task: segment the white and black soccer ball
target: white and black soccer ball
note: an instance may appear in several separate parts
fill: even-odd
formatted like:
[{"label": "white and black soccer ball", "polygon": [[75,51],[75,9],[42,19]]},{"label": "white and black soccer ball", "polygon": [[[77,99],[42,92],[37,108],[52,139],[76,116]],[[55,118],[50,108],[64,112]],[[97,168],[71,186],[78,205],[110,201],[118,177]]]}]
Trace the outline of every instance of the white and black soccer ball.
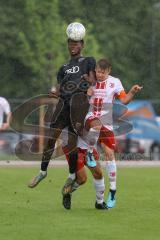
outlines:
[{"label": "white and black soccer ball", "polygon": [[68,38],[73,40],[78,41],[82,40],[84,38],[85,34],[86,31],[84,26],[83,25],[83,24],[76,22],[72,22],[74,23],[69,24],[66,30],[66,35],[67,33]]}]

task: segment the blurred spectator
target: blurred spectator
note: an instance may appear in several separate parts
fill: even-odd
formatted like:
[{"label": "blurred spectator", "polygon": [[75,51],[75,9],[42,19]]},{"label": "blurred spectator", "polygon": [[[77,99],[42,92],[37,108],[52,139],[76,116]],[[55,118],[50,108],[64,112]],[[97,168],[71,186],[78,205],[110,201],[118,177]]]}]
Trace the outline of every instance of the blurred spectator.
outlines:
[{"label": "blurred spectator", "polygon": [[7,130],[5,129],[9,128],[10,121],[11,117],[11,111],[9,102],[4,98],[2,97],[0,97],[0,131],[3,130]]}]

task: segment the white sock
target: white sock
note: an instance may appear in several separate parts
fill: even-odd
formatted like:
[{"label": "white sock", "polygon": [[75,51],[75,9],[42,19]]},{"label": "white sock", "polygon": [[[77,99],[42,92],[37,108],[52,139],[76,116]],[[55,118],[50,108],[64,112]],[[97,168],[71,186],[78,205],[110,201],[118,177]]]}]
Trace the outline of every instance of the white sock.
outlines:
[{"label": "white sock", "polygon": [[100,204],[104,202],[104,195],[105,187],[104,178],[100,179],[93,179],[94,186],[96,191],[96,202]]},{"label": "white sock", "polygon": [[88,147],[88,151],[92,153],[93,152],[93,148],[96,148],[97,142],[99,137],[100,131],[98,130],[96,130],[92,128],[88,131],[85,131],[84,133],[83,140],[87,143]]},{"label": "white sock", "polygon": [[114,160],[110,160],[112,161],[107,161],[106,164],[106,169],[108,174],[109,180],[109,184],[110,184],[109,188],[112,190],[116,190],[116,178],[117,172],[116,161]]},{"label": "white sock", "polygon": [[69,173],[69,179],[70,177],[73,181],[76,177],[76,174],[74,173],[70,174],[72,173]]}]

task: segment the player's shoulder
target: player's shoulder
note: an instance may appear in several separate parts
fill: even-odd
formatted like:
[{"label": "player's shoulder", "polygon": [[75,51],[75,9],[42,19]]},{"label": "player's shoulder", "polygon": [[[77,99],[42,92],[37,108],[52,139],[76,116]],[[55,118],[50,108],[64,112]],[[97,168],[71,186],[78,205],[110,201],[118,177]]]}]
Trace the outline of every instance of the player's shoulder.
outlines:
[{"label": "player's shoulder", "polygon": [[88,57],[84,56],[81,56],[78,60],[78,62],[85,62],[83,61],[87,62],[91,63],[89,62],[94,62],[95,64],[96,61],[94,57],[90,57],[86,56]]},{"label": "player's shoulder", "polygon": [[94,57],[92,56],[88,56],[84,58],[89,62],[94,62],[95,64],[96,61]]},{"label": "player's shoulder", "polygon": [[5,97],[0,97],[0,103],[8,103],[7,99],[3,98]]},{"label": "player's shoulder", "polygon": [[60,67],[61,69],[67,67],[69,64],[70,63],[65,63]]},{"label": "player's shoulder", "polygon": [[96,63],[96,62],[95,58],[91,56],[92,57],[87,57],[89,56],[85,57],[85,61],[87,64],[91,69],[95,69]]},{"label": "player's shoulder", "polygon": [[84,58],[87,58],[85,59],[94,60],[95,62],[95,58],[92,56],[88,56]]},{"label": "player's shoulder", "polygon": [[115,83],[115,84],[118,83],[116,84],[121,83],[121,80],[119,78],[109,75],[108,80]]},{"label": "player's shoulder", "polygon": [[[10,105],[7,99],[6,99],[2,97],[0,97],[0,104],[3,109],[9,109],[10,109]],[[7,110],[9,111],[11,110]]]}]

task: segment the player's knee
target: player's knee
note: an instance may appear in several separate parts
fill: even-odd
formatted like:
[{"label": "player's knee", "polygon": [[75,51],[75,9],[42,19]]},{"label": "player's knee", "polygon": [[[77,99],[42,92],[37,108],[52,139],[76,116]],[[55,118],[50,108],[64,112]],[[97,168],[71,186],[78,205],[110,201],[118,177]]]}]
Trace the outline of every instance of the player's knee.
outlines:
[{"label": "player's knee", "polygon": [[107,161],[110,161],[115,159],[114,152],[112,151],[105,151],[105,157]]},{"label": "player's knee", "polygon": [[99,131],[101,130],[102,125],[100,124],[98,125],[93,127],[94,130]]},{"label": "player's knee", "polygon": [[90,128],[92,128],[97,131],[100,131],[102,127],[102,125],[101,121],[96,119],[97,120],[92,121],[90,125]]},{"label": "player's knee", "polygon": [[87,176],[85,175],[83,176],[81,176],[77,178],[77,183],[80,185],[85,184],[87,180]]},{"label": "player's knee", "polygon": [[93,177],[96,179],[102,179],[103,178],[103,174],[102,171],[98,171],[94,173],[93,172]]}]

